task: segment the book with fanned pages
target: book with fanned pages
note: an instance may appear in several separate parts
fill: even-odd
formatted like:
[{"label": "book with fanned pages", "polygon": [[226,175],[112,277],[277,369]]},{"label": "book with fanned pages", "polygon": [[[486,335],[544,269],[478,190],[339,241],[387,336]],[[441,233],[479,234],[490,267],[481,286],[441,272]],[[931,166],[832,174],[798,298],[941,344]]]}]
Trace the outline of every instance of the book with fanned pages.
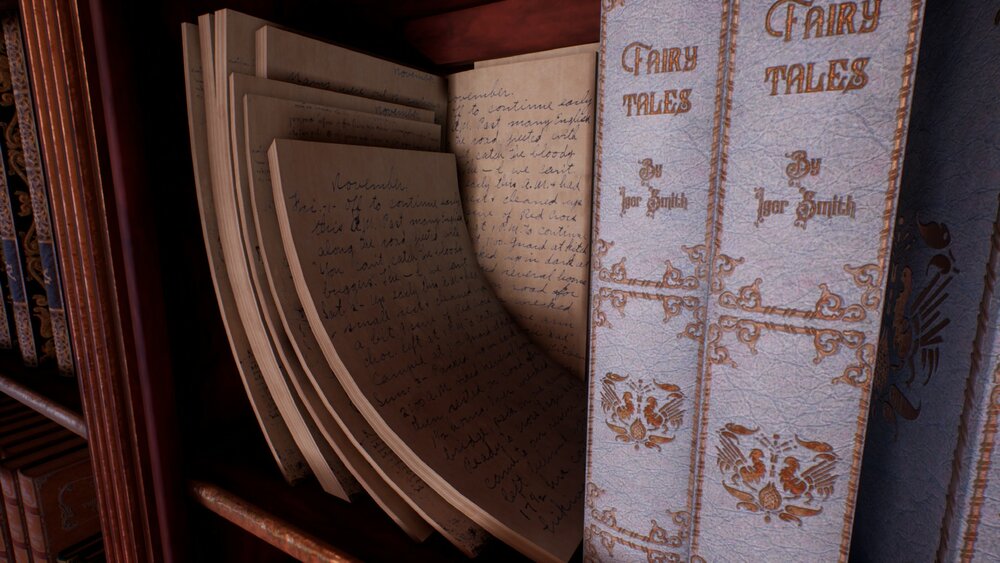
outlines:
[{"label": "book with fanned pages", "polygon": [[985,3],[928,2],[904,175],[885,305],[883,333],[874,379],[852,552],[864,561],[902,560],[993,561],[1000,555],[1000,456],[997,452],[997,423],[1000,412],[1000,338],[996,281],[1000,271],[1000,102],[995,94],[1000,86],[1000,44],[997,40],[996,7]]},{"label": "book with fanned pages", "polygon": [[[7,156],[10,166],[14,166],[27,182],[37,241],[42,283],[44,287],[52,342],[57,370],[64,375],[73,375],[74,367],[68,326],[63,303],[63,292],[50,216],[48,180],[42,161],[35,116],[35,108],[28,76],[27,60],[23,44],[20,21],[16,16],[4,18],[2,23],[15,108],[20,149],[14,153],[15,140],[9,141],[11,153]],[[9,130],[8,138],[15,133]],[[36,296],[36,303],[42,305]]]},{"label": "book with fanned pages", "polygon": [[608,1],[603,5],[601,85],[595,195],[590,388],[590,426],[585,553],[592,560],[670,559],[707,561],[736,559],[847,560],[864,438],[923,6],[921,1],[793,2]]},{"label": "book with fanned pages", "polygon": [[[287,438],[316,471],[339,464],[416,541],[437,531],[468,556],[476,554],[491,535],[539,560],[567,560],[580,543],[582,507],[583,413],[566,414],[566,404],[583,405],[589,221],[596,55],[593,46],[518,60],[498,60],[479,69],[442,77],[308,38],[228,9],[201,18],[198,36],[184,30],[192,142],[205,236],[220,305],[237,360],[259,366],[263,385],[249,392],[256,406],[272,401]],[[307,240],[286,238],[281,231],[310,223],[310,217],[294,217],[297,207],[279,207],[276,195],[285,186],[314,185],[356,175],[340,193],[316,192],[345,210],[360,205],[383,212],[341,227],[339,215],[320,222]],[[357,301],[349,330],[358,343],[332,342],[323,322],[341,322],[320,310],[334,305],[313,284],[320,275],[331,286],[343,282],[342,299],[360,299],[373,292],[363,278],[382,276],[379,289],[395,296],[379,320]],[[365,385],[387,385],[401,366],[392,349],[402,342],[387,335],[414,331],[409,322],[425,325],[406,345],[407,365],[430,378],[426,385],[386,395]],[[320,274],[311,269],[314,259],[334,258],[312,243],[351,235],[358,253],[376,249],[371,262],[329,263]],[[403,200],[390,184],[369,184],[362,176],[396,170],[416,182]],[[283,138],[354,146],[333,153],[298,143],[268,159],[273,141]],[[343,347],[369,341],[382,361],[361,369]],[[287,165],[312,149],[328,167]],[[435,284],[414,287],[414,255]],[[450,413],[408,425],[405,417],[438,411]],[[522,409],[514,414],[502,398],[523,395]],[[497,318],[473,331],[487,310]],[[443,160],[442,145],[457,155]],[[274,431],[261,421],[274,447]],[[412,388],[412,374],[398,382]]]}]

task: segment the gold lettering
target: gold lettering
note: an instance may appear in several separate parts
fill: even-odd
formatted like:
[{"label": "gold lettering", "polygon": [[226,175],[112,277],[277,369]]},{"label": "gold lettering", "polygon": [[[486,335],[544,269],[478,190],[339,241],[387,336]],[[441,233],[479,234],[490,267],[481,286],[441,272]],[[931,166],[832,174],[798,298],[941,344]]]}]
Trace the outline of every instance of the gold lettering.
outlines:
[{"label": "gold lettering", "polygon": [[[648,50],[652,47],[639,42],[632,42],[623,49],[621,61],[622,67],[626,72],[632,73],[637,77],[639,74],[639,67],[642,61],[642,54],[644,50]],[[628,54],[631,49],[633,52],[633,63],[630,68],[628,64]]]},{"label": "gold lettering", "polygon": [[[852,60],[846,59],[835,59],[827,61],[825,69],[816,67],[819,63],[811,62],[772,66],[765,69],[764,83],[770,83],[771,88],[770,96],[779,95],[781,85],[784,84],[784,94],[807,94],[838,91],[845,92],[862,89],[869,83],[866,69],[869,62],[868,56]],[[844,72],[850,68],[850,76]]]},{"label": "gold lettering", "polygon": [[777,95],[778,84],[780,80],[784,80],[786,76],[786,67],[783,65],[765,68],[765,82],[770,81],[771,83],[771,91],[770,95],[773,96]]},{"label": "gold lettering", "polygon": [[[675,72],[686,72],[694,70],[697,66],[697,46],[671,47],[664,47],[660,49],[655,49],[650,45],[635,41],[624,47],[621,56],[621,66],[624,71],[635,76],[639,76],[643,66],[647,75]],[[683,55],[684,61],[680,61]]]},{"label": "gold lettering", "polygon": [[679,61],[680,57],[681,49],[674,47],[669,49],[667,68],[667,72],[675,72],[681,70],[681,66]]},{"label": "gold lettering", "polygon": [[847,2],[840,5],[839,13],[837,23],[837,35],[851,34],[855,34],[853,19],[858,7],[852,2]]},{"label": "gold lettering", "polygon": [[852,75],[850,81],[845,88],[844,92],[861,89],[867,85],[868,79],[865,69],[869,61],[868,57],[855,59],[851,63],[851,67]]},{"label": "gold lettering", "polygon": [[684,48],[685,62],[683,71],[691,71],[695,69],[697,65],[697,54],[698,46],[687,46]]},{"label": "gold lettering", "polygon": [[881,0],[864,0],[862,3],[862,23],[858,33],[870,33],[876,30],[879,22],[880,8]]},{"label": "gold lettering", "polygon": [[647,75],[659,72],[660,62],[660,51],[656,50],[651,50],[648,56],[646,65],[647,69]]},{"label": "gold lettering", "polygon": [[[815,0],[776,0],[770,7],[765,17],[764,27],[767,34],[787,42],[800,37],[804,40],[841,35],[864,34],[877,30],[881,9],[881,0],[874,0],[830,2],[822,6]],[[806,10],[804,18],[800,15],[802,10]]]},{"label": "gold lettering", "polygon": [[812,7],[807,12],[804,27],[805,27],[803,39],[810,39],[810,28],[813,32],[813,37],[819,38],[823,36],[824,9],[820,7]]},{"label": "gold lettering", "polygon": [[623,97],[623,105],[627,106],[627,116],[632,116],[632,109],[635,104],[636,100],[636,94],[625,94]]}]

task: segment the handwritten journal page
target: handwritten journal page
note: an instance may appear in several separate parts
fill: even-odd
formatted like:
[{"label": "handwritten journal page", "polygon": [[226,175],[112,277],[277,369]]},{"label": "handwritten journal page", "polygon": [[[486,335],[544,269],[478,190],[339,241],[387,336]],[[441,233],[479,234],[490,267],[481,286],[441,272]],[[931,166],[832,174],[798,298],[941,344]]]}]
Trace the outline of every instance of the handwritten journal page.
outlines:
[{"label": "handwritten journal page", "polygon": [[[465,553],[474,555],[486,539],[485,533],[420,480],[382,441],[353,405],[326,361],[304,315],[286,259],[275,212],[267,150],[274,138],[286,138],[432,150],[440,145],[440,127],[436,124],[403,120],[296,101],[247,94],[240,96],[244,101],[236,112],[241,126],[234,128],[234,140],[240,152],[247,192],[242,200],[245,225],[251,225],[246,242],[258,259],[260,286],[269,294],[261,297],[273,309],[268,317],[271,330],[286,333],[307,379],[299,393],[310,398],[305,403],[322,427],[342,432],[351,443],[349,447],[365,459],[353,465],[367,474],[358,478],[375,500],[405,529],[413,528],[408,513],[415,512]],[[336,104],[355,101],[353,96],[327,92],[342,99],[329,99]],[[244,85],[233,83],[233,95],[245,93]],[[253,78],[243,82],[265,80]]]},{"label": "handwritten journal page", "polygon": [[[291,483],[309,474],[309,469],[272,397],[251,349],[246,332],[238,316],[232,288],[229,282],[216,220],[209,156],[206,107],[206,91],[213,73],[203,71],[201,52],[202,46],[197,27],[185,23],[182,29],[187,99],[192,155],[199,212],[211,274],[222,319],[236,364],[253,410],[269,447],[284,478]],[[210,41],[206,47],[210,51],[212,46]]]},{"label": "handwritten journal page", "polygon": [[462,200],[478,262],[501,302],[533,341],[580,378],[584,377],[587,336],[589,250],[595,97],[596,53],[585,53],[481,68],[449,76],[449,114],[447,133],[449,147],[456,154]]},{"label": "handwritten journal page", "polygon": [[327,361],[352,400],[382,439],[431,487],[493,535],[534,559],[551,561],[568,559],[582,537],[585,427],[584,385],[531,343],[514,324],[481,275],[466,231],[458,192],[454,157],[448,154],[302,142],[277,139],[268,151],[276,210],[288,260],[305,313]]}]

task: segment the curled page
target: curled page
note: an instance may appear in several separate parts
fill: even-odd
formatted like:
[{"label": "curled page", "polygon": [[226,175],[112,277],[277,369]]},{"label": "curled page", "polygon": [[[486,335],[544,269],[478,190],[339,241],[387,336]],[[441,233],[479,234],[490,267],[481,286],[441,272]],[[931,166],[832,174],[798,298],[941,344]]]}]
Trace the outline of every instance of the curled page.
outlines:
[{"label": "curled page", "polygon": [[446,154],[277,140],[269,151],[274,196],[282,237],[298,294],[323,354],[355,405],[390,448],[429,486],[493,535],[532,558],[547,561],[568,560],[581,540],[583,508],[583,465],[585,445],[584,386],[525,338],[494,296],[480,272],[466,231],[458,193],[454,156]]},{"label": "curled page", "polygon": [[448,143],[457,158],[461,193],[469,230],[480,266],[501,302],[532,340],[582,380],[585,371],[593,149],[596,53],[586,53],[506,64],[454,74],[449,77]]},{"label": "curled page", "polygon": [[[473,556],[487,538],[486,534],[425,484],[386,446],[352,404],[324,358],[301,307],[285,255],[274,207],[267,150],[273,140],[279,137],[407,148],[434,148],[440,144],[440,127],[434,124],[403,120],[308,103],[242,93],[246,91],[234,75],[233,92],[243,98],[243,103],[234,107],[234,142],[239,149],[243,183],[248,189],[242,200],[245,225],[252,231],[245,234],[248,250],[257,257],[259,271],[255,273],[259,288],[268,293],[260,299],[269,302],[268,322],[271,330],[286,333],[307,381],[297,382],[300,395],[311,397],[305,403],[321,428],[341,432],[351,443],[344,446],[364,458],[351,463],[359,480],[376,502],[405,529],[412,528],[410,513],[416,513],[465,553]],[[359,99],[342,94],[321,91],[332,97],[330,103],[345,104]],[[263,79],[243,77],[250,83],[273,83]]]}]

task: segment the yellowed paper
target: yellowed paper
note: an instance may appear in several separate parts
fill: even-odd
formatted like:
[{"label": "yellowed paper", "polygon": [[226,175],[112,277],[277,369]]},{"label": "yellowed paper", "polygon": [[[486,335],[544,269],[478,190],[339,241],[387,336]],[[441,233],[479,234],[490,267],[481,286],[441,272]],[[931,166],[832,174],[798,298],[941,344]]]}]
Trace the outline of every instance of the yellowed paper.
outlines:
[{"label": "yellowed paper", "polygon": [[500,58],[478,61],[474,62],[474,68],[477,69],[507,64],[552,58],[585,53],[599,53],[600,47],[600,43],[590,43],[542,51],[529,53]]},{"label": "yellowed paper", "polygon": [[223,257],[239,317],[262,375],[279,411],[304,458],[325,491],[345,500],[360,488],[336,451],[311,418],[296,391],[292,379],[299,375],[287,370],[286,358],[293,354],[285,352],[287,340],[273,339],[266,326],[249,271],[249,262],[242,240],[242,231],[234,182],[234,165],[229,133],[228,75],[235,69],[245,68],[247,60],[253,57],[252,43],[248,43],[251,29],[261,21],[230,10],[221,10],[215,13],[215,47],[213,88],[206,92],[206,103],[213,198]]},{"label": "yellowed paper", "polygon": [[203,70],[198,26],[184,23],[182,27],[189,127],[199,211],[211,274],[224,326],[245,390],[269,448],[286,480],[293,482],[309,474],[309,470],[274,402],[254,358],[244,329],[239,319],[222,252],[215,216],[214,202],[212,194],[205,107],[205,74]]},{"label": "yellowed paper", "polygon": [[585,427],[584,386],[523,336],[481,276],[466,230],[458,192],[454,157],[448,154],[277,140],[268,151],[279,225],[298,294],[323,354],[351,399],[382,439],[422,480],[487,531],[533,559],[564,562],[582,540]]},{"label": "yellowed paper", "polygon": [[447,106],[445,81],[442,77],[269,26],[265,26],[257,32],[257,76],[316,87],[431,110],[436,114],[435,122],[443,125]]},{"label": "yellowed paper", "polygon": [[582,379],[585,373],[588,297],[596,53],[581,54],[499,65],[449,76],[449,102],[448,143],[458,162],[460,187],[469,229],[480,266],[504,306],[537,344]]},{"label": "yellowed paper", "polygon": [[[375,487],[388,485],[415,511],[466,554],[473,556],[487,538],[486,533],[440,497],[412,472],[382,441],[353,405],[329,367],[303,314],[285,255],[275,211],[267,153],[267,149],[275,138],[316,139],[372,145],[433,149],[440,145],[440,127],[434,124],[413,122],[261,96],[246,95],[244,99],[246,127],[238,132],[245,139],[240,145],[250,172],[248,179],[254,216],[245,221],[257,228],[249,243],[258,249],[267,276],[260,285],[268,286],[282,324],[271,329],[286,331],[304,369],[325,412],[316,414],[317,421],[323,414],[328,421],[320,426],[336,425],[341,429],[377,474]],[[378,501],[385,493],[377,490],[371,494]],[[394,510],[388,501],[380,501],[387,511]],[[239,93],[241,88],[235,85],[232,91]],[[352,97],[328,92],[334,96]]]}]

